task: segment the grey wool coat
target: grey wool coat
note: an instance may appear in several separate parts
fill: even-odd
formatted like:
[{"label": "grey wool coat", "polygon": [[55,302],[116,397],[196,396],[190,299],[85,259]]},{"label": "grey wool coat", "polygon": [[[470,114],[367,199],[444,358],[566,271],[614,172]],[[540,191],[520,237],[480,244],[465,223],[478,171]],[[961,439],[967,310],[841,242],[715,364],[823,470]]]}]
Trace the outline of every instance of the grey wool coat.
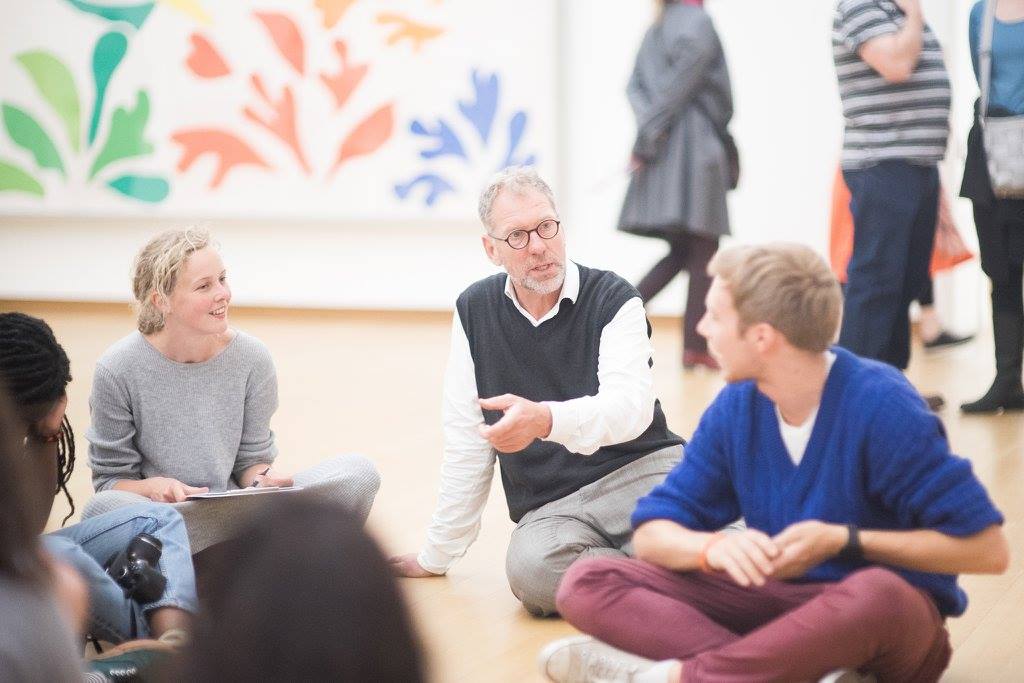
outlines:
[{"label": "grey wool coat", "polygon": [[662,17],[648,31],[643,39],[626,92],[637,121],[637,135],[632,153],[647,163],[633,173],[621,211],[618,229],[634,234],[669,238],[687,232],[718,236],[730,233],[726,197],[729,186],[729,173],[726,155],[719,131],[724,131],[733,113],[730,81],[722,47],[709,15],[702,8],[676,3],[667,6]]}]

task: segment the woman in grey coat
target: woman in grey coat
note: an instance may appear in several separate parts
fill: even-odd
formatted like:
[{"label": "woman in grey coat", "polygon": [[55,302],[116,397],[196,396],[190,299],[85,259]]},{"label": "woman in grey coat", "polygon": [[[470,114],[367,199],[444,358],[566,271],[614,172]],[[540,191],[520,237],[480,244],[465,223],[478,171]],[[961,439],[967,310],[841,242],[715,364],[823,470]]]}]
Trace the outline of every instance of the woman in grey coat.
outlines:
[{"label": "woman in grey coat", "polygon": [[724,140],[732,111],[732,97],[725,57],[712,21],[702,7],[702,0],[663,0],[663,11],[643,39],[626,93],[637,120],[637,135],[632,152],[634,169],[617,228],[632,234],[662,238],[669,242],[670,250],[637,285],[642,299],[647,303],[683,269],[690,274],[684,322],[684,367],[718,367],[695,327],[704,313],[704,299],[711,282],[705,268],[717,249],[720,236],[729,234],[726,194],[732,182]]}]

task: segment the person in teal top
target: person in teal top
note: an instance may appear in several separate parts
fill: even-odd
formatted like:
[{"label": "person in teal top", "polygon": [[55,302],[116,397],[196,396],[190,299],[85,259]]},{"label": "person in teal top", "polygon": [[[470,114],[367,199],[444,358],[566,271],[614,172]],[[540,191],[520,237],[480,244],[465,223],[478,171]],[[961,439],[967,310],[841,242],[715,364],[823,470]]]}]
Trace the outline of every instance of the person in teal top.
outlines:
[{"label": "person in teal top", "polygon": [[[993,35],[992,52],[993,56],[990,106],[991,110],[1000,109],[1012,115],[1024,115],[1024,0],[999,0]],[[979,50],[982,22],[984,18],[985,0],[979,0],[971,10],[969,26],[969,38],[974,71],[980,82],[979,63]]]},{"label": "person in teal top", "polygon": [[[977,400],[962,404],[961,409],[966,413],[989,413],[1007,410],[1024,410],[1024,387],[1021,380],[1024,356],[1024,200],[996,198],[991,187],[980,126],[976,120],[968,139],[968,151],[960,195],[972,200],[982,268],[991,281],[992,313],[996,376],[988,391]],[[992,46],[991,85],[987,116],[1024,116],[1024,0],[998,0]],[[972,8],[969,26],[971,54],[975,72],[980,82],[980,45],[986,4],[982,0]]]}]

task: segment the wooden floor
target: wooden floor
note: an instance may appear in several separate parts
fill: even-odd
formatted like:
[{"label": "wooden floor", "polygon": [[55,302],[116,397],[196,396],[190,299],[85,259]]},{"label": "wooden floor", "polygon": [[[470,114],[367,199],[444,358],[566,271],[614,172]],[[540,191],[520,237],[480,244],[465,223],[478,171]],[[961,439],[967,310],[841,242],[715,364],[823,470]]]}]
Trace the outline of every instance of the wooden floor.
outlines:
[{"label": "wooden floor", "polygon": [[[263,339],[275,357],[280,385],[280,408],[273,422],[284,468],[299,469],[335,452],[362,452],[375,460],[384,480],[369,524],[389,553],[418,550],[435,501],[441,454],[440,406],[441,382],[447,351],[450,315],[423,313],[356,313],[234,310],[231,323]],[[503,572],[506,544],[511,528],[500,484],[493,487],[480,538],[446,578],[402,581],[430,657],[434,681],[539,681],[533,660],[546,641],[575,632],[560,619],[537,620],[528,616],[509,592]],[[948,408],[942,415],[955,451],[968,457],[1005,515],[1013,554],[1011,570],[1001,577],[969,577],[962,580],[972,600],[966,615],[949,623],[956,653],[944,681],[1018,681],[1024,678],[1024,437],[1024,419],[1019,415],[967,418]],[[36,304],[0,301],[0,311],[16,309],[47,319],[70,355],[75,379],[70,389],[69,417],[77,429],[79,461],[72,487],[80,508],[91,492],[83,433],[88,423],[88,398],[94,361],[109,344],[134,329],[128,306],[81,304]],[[689,436],[701,412],[722,385],[712,373],[681,371],[678,361],[680,342],[677,320],[655,320],[656,386],[673,430]],[[991,340],[987,336],[938,357],[916,351],[909,377],[923,392],[942,392],[951,406],[981,394],[992,376]],[[51,525],[65,513],[58,502]]]}]

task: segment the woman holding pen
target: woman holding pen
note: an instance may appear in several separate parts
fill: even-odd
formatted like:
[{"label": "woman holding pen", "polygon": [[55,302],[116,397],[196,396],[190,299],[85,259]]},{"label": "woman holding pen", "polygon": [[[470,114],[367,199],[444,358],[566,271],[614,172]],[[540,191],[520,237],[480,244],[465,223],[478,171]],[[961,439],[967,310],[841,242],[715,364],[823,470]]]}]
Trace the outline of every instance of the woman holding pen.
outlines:
[{"label": "woman holding pen", "polygon": [[372,462],[361,456],[345,454],[290,477],[273,466],[278,451],[269,422],[278,405],[276,372],[269,351],[258,339],[227,325],[231,293],[224,264],[207,231],[189,229],[168,231],[151,240],[137,256],[133,270],[133,287],[138,313],[138,330],[112,345],[97,363],[90,402],[89,457],[96,494],[83,511],[86,517],[141,500],[174,503],[185,518],[194,553],[227,538],[240,521],[252,513],[250,500],[242,497],[185,502],[188,495],[254,486],[300,486],[347,505],[363,520],[368,514],[380,482]]}]

